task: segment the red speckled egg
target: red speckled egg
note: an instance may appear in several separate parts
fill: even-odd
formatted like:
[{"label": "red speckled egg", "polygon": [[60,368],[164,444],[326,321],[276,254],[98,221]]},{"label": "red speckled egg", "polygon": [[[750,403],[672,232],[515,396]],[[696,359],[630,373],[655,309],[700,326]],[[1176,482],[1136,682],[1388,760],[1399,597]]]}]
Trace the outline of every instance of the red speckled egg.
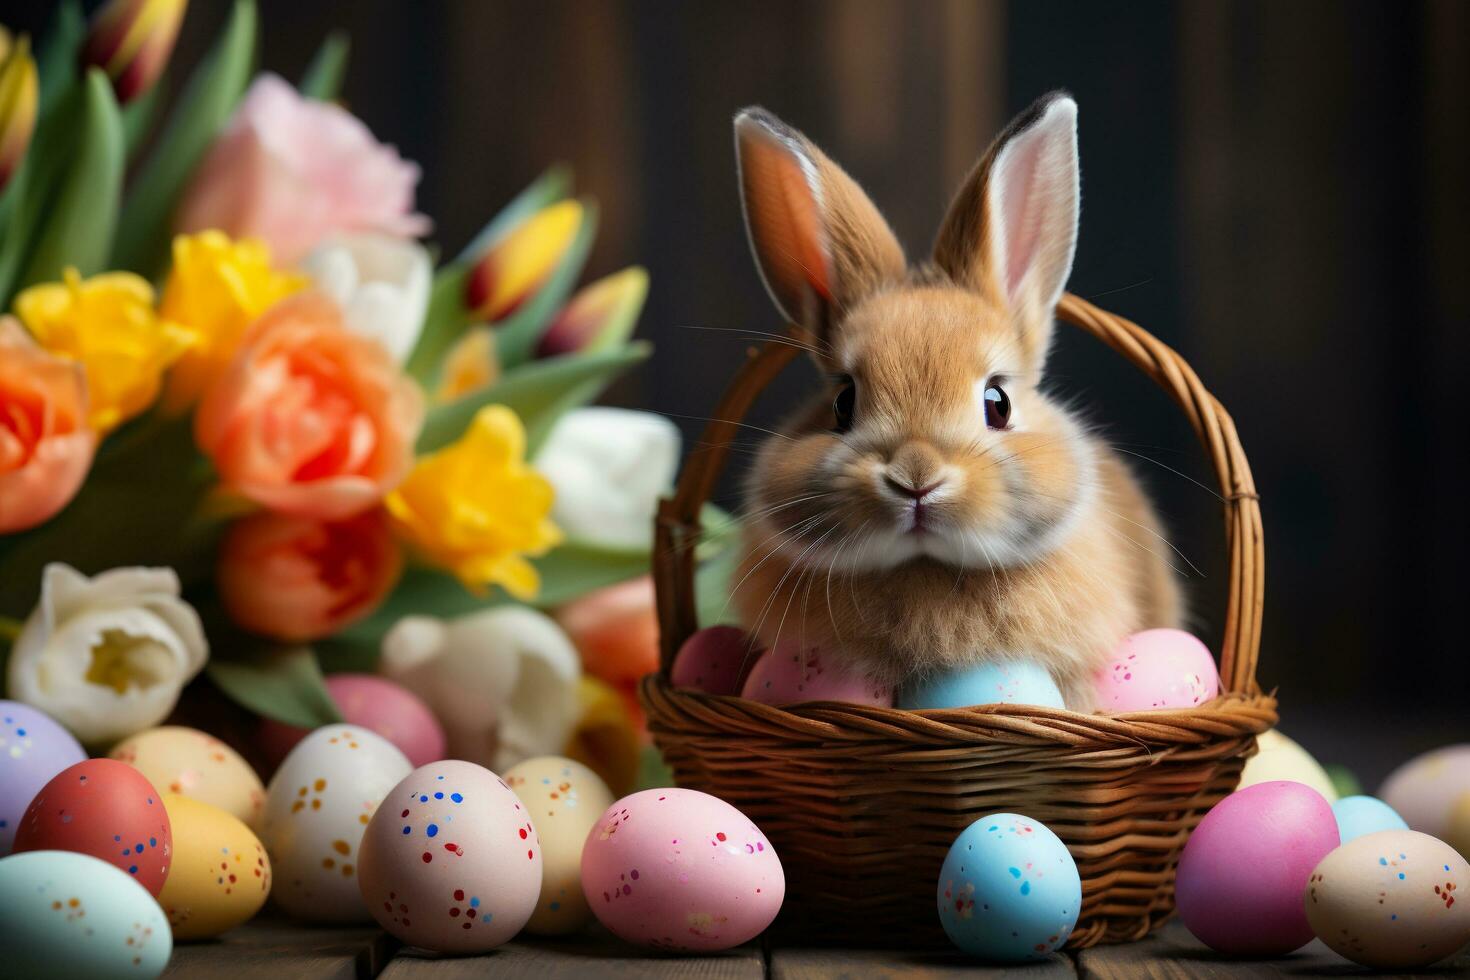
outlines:
[{"label": "red speckled egg", "polygon": [[69,767],[45,784],[28,807],[16,832],[14,851],[61,850],[91,855],[117,867],[132,876],[155,897],[161,892],[171,864],[172,840],[170,822],[158,792],[140,772],[129,765],[110,759],[90,759]]}]

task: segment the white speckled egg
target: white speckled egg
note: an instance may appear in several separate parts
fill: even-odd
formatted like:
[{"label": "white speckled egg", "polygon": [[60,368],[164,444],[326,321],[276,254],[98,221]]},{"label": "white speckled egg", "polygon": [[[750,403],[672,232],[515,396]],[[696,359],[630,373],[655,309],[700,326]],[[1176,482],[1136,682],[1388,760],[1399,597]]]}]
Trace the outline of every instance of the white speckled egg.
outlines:
[{"label": "white speckled egg", "polygon": [[140,771],[160,792],[179,794],[222,809],[250,826],[256,826],[263,811],[266,791],[255,771],[234,749],[204,732],[182,726],[166,726],[140,732],[117,744],[109,753],[110,758],[127,763]]},{"label": "white speckled egg", "polygon": [[172,951],[172,936],[162,909],[144,887],[126,873],[94,857],[67,851],[31,851],[0,859],[0,944],[4,975],[31,980],[69,980],[80,977],[98,980],[151,980],[163,973]]},{"label": "white speckled egg", "polygon": [[537,907],[525,928],[528,932],[540,935],[566,934],[583,928],[592,918],[580,882],[581,857],[586,838],[601,814],[613,803],[614,796],[600,777],[588,767],[573,760],[556,756],[545,756],[526,760],[505,773],[505,780],[526,807],[536,825],[543,852],[543,879]]},{"label": "white speckled egg", "polygon": [[523,928],[535,909],[543,875],[542,849],[528,809],[500,777],[485,768],[460,760],[443,760],[418,768],[392,789],[369,824],[361,846],[359,883],[363,900],[381,926],[407,944],[452,953],[481,953],[507,942]]},{"label": "white speckled egg", "polygon": [[358,851],[369,821],[388,792],[413,769],[402,752],[381,736],[355,725],[328,725],[314,731],[291,750],[270,783],[262,832],[277,878],[272,898],[291,915],[317,921],[366,921],[369,917],[356,880],[361,862]]},{"label": "white speckled egg", "polygon": [[1361,836],[1331,851],[1311,873],[1304,897],[1307,918],[1317,936],[1338,954],[1369,967],[1400,969],[1424,967],[1448,956],[1470,941],[1470,908],[1462,898],[1464,886],[1470,881],[1470,866],[1454,849],[1436,838],[1412,830],[1388,830]]}]

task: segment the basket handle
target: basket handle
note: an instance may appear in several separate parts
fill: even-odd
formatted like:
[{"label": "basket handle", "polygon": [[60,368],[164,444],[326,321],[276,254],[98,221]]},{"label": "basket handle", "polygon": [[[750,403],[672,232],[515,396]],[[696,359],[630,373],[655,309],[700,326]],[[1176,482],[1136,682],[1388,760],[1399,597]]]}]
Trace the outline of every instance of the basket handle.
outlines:
[{"label": "basket handle", "polygon": [[[1247,460],[1230,416],[1179,354],[1137,325],[1068,293],[1057,306],[1057,317],[1097,337],[1153,379],[1184,412],[1210,458],[1223,502],[1229,562],[1229,592],[1220,656],[1221,680],[1226,691],[1251,695],[1260,693],[1256,678],[1264,593],[1264,552],[1259,500]],[[702,530],[699,516],[725,463],[731,442],[755,398],[798,355],[798,346],[774,340],[752,351],[723,395],[697,449],[686,460],[673,497],[662,501],[655,523],[654,574],[660,630],[660,667],[666,674],[680,645],[698,628],[694,588],[695,548]]]}]

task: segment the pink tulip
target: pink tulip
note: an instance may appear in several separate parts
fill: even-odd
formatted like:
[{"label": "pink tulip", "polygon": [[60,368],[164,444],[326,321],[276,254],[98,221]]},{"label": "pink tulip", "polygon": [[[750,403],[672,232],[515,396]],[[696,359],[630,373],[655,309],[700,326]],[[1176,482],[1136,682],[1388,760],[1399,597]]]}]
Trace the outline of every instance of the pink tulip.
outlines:
[{"label": "pink tulip", "polygon": [[417,164],[403,160],[392,147],[378,143],[364,123],[334,103],[306,99],[278,76],[267,73],[257,77],[226,130],[217,139],[194,176],[175,217],[176,230],[189,233],[218,228],[232,237],[264,238],[278,262],[291,266],[327,237],[335,233],[378,232],[406,239],[426,234],[431,225],[425,216],[413,212],[415,187],[421,174]]}]

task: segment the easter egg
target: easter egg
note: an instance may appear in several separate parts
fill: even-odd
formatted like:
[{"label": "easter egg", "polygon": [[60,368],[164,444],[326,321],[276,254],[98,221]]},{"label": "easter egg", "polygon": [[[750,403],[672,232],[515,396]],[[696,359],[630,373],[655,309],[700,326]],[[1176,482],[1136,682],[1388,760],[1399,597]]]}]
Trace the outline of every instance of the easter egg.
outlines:
[{"label": "easter egg", "polygon": [[1356,795],[1339,799],[1331,805],[1338,826],[1340,839],[1344,844],[1358,837],[1386,830],[1407,830],[1408,826],[1401,816],[1381,800],[1363,795]]},{"label": "easter egg", "polygon": [[733,626],[718,625],[697,631],[682,644],[672,665],[670,679],[675,686],[693,688],[710,694],[725,695],[739,695],[745,675],[761,652],[743,630]]},{"label": "easter egg", "polygon": [[261,817],[265,799],[264,787],[253,769],[235,750],[206,733],[187,727],[167,726],[141,732],[119,743],[109,753],[110,758],[133,765],[161,792],[180,794],[223,809],[250,826]]},{"label": "easter egg", "polygon": [[604,782],[589,767],[564,757],[546,756],[529,759],[507,771],[504,778],[508,786],[516,793],[535,824],[542,851],[543,876],[537,908],[525,926],[527,932],[539,935],[556,935],[578,931],[593,918],[584,896],[580,880],[581,856],[588,833],[615,798]]},{"label": "easter egg", "polygon": [[1065,708],[1064,698],[1050,673],[1032,661],[1003,661],[982,664],[962,669],[937,673],[901,688],[896,698],[896,706],[907,710],[953,708],[999,703],[1011,703],[1058,708]]},{"label": "easter egg", "polygon": [[272,868],[264,846],[249,828],[233,814],[195,799],[168,793],[163,799],[174,828],[174,863],[159,899],[176,942],[216,936],[249,920],[263,907],[272,887]]},{"label": "easter egg", "polygon": [[404,754],[382,737],[355,725],[337,724],[316,729],[292,750],[271,780],[261,834],[272,861],[277,882],[274,896],[276,903],[293,916],[309,920],[338,922],[367,921],[370,915],[362,900],[356,876],[360,871],[360,847],[367,825],[387,793],[413,769]]},{"label": "easter egg", "polygon": [[581,877],[584,894],[600,922],[619,937],[636,944],[662,949],[709,952],[738,946],[763,932],[779,913],[785,892],[785,879],[780,860],[760,829],[735,807],[711,795],[680,787],[643,790],[617,801],[601,814],[582,851]]},{"label": "easter egg", "polygon": [[1076,925],[1081,903],[1081,881],[1077,866],[1063,842],[1048,827],[1026,816],[1012,813],[997,813],[979,818],[958,836],[948,851],[938,882],[938,909],[942,926],[953,943],[968,954],[987,959],[1012,962],[1044,958],[1063,945]]},{"label": "easter egg", "polygon": [[1198,939],[1217,951],[1230,955],[1274,957],[1296,950],[1311,940],[1312,932],[1303,909],[1302,895],[1313,869],[1339,842],[1336,820],[1328,803],[1316,790],[1294,781],[1260,783],[1229,795],[1210,810],[1190,836],[1179,861],[1176,879],[1176,903],[1181,920]]},{"label": "easter egg", "polygon": [[90,759],[64,769],[43,786],[27,809],[16,832],[13,851],[62,850],[86,854],[101,859],[134,877],[152,895],[159,895],[171,867],[172,836],[169,819],[158,792],[138,770],[111,759]]},{"label": "easter egg", "polygon": [[1290,781],[1301,783],[1310,787],[1331,803],[1339,798],[1335,785],[1325,770],[1302,746],[1275,729],[1271,729],[1257,736],[1257,754],[1248,759],[1243,769],[1237,789],[1244,789],[1263,782]]},{"label": "easter egg", "polygon": [[783,640],[756,660],[741,690],[741,697],[774,705],[813,701],[834,701],[881,706],[892,706],[893,696],[890,688],[850,670],[819,649]]},{"label": "easter egg", "polygon": [[[1470,793],[1470,744],[1458,744],[1440,748],[1416,757],[1398,768],[1385,780],[1378,795],[1401,815],[1412,829],[1446,840],[1450,835],[1450,824],[1457,802]],[[1460,846],[1470,845],[1470,840]]]},{"label": "easter egg", "polygon": [[1450,818],[1444,840],[1457,850],[1462,856],[1470,855],[1470,790],[1456,798],[1451,808]]},{"label": "easter egg", "polygon": [[161,907],[136,879],[106,862],[75,852],[44,850],[12,855],[0,860],[0,946],[4,975],[29,980],[153,980],[166,969],[172,950],[172,936]]},{"label": "easter egg", "polygon": [[1094,677],[1095,700],[1099,710],[1116,713],[1173,708],[1190,708],[1215,698],[1219,692],[1219,672],[1209,649],[1196,637],[1178,629],[1152,629],[1132,634],[1116,648]]},{"label": "easter egg", "polygon": [[[372,731],[397,746],[415,767],[446,757],[446,737],[442,726],[422,699],[391,680],[368,674],[343,673],[327,675],[325,685],[344,722]],[[260,724],[259,740],[267,758],[278,764],[311,730],[264,718]]]},{"label": "easter egg", "polygon": [[0,700],[0,857],[10,852],[18,823],[27,806],[45,783],[62,770],[87,758],[86,752],[68,731],[41,711],[19,702]]},{"label": "easter egg", "polygon": [[1409,830],[1386,830],[1356,838],[1327,854],[1311,873],[1303,899],[1308,920],[1318,937],[1337,953],[1357,963],[1375,968],[1406,969],[1425,967],[1456,952],[1470,940],[1470,911],[1462,899],[1462,890],[1470,880],[1470,865],[1449,845],[1429,835]]},{"label": "easter egg", "polygon": [[459,760],[444,760],[416,769],[392,789],[370,823],[362,841],[359,883],[363,899],[379,924],[406,944],[452,953],[481,953],[504,943],[521,931],[535,910],[543,876],[542,849],[529,811],[504,780],[485,768]]}]

